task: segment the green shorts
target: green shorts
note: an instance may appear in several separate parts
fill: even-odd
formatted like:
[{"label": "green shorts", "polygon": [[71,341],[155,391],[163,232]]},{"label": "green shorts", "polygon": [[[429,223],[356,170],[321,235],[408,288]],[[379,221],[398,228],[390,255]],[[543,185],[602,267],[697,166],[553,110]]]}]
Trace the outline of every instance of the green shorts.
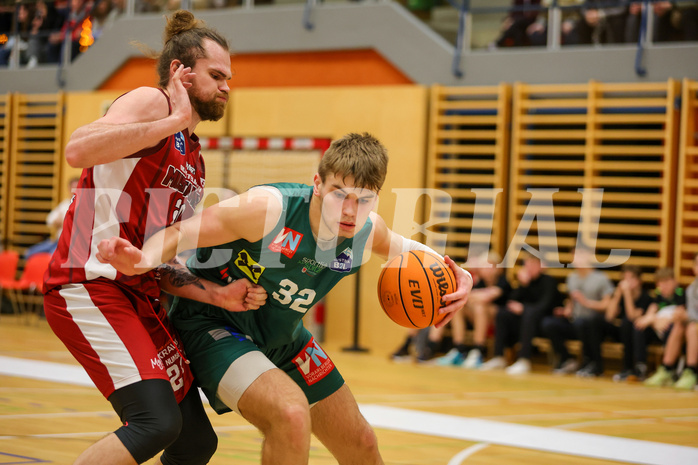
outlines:
[{"label": "green shorts", "polygon": [[260,348],[247,336],[238,332],[233,328],[223,326],[221,322],[211,319],[205,323],[197,317],[196,330],[186,330],[186,321],[178,321],[178,330],[194,375],[212,407],[219,415],[233,410],[237,411],[237,405],[229,406],[222,402],[217,395],[220,381],[229,369],[234,370],[225,379],[233,378],[240,395],[261,374],[271,368],[277,367],[289,375],[298,386],[302,389],[311,405],[327,397],[339,389],[344,383],[342,376],[329,357],[314,339],[312,335],[307,329],[303,328],[298,337],[288,344],[271,349]]}]

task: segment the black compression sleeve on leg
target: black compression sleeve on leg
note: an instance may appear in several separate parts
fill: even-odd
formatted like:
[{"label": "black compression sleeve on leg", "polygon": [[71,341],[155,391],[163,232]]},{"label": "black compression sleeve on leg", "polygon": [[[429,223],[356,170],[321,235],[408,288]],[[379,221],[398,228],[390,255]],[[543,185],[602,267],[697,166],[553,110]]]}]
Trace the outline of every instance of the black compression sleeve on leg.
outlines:
[{"label": "black compression sleeve on leg", "polygon": [[194,385],[179,405],[182,416],[182,430],[177,440],[165,449],[161,459],[162,465],[203,465],[207,463],[216,451],[218,439],[205,412],[198,389]]},{"label": "black compression sleeve on leg", "polygon": [[108,399],[124,425],[114,432],[131,454],[136,462],[140,464],[150,459],[163,450],[177,439],[182,428],[182,417],[169,381],[160,379],[154,379],[141,381],[116,390]]}]

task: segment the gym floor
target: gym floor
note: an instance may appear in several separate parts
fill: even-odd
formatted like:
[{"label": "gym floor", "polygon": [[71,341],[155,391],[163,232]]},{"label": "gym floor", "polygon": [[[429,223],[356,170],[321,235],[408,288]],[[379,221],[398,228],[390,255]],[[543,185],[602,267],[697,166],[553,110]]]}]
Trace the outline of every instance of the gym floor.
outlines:
[{"label": "gym floor", "polygon": [[[323,344],[354,393],[365,416],[375,427],[383,457],[387,465],[532,464],[542,465],[555,464],[594,465],[624,463],[685,465],[698,463],[698,391],[680,392],[671,388],[655,389],[638,384],[613,383],[608,375],[599,379],[552,376],[544,363],[535,364],[531,374],[514,378],[501,372],[488,372],[391,362],[384,353],[351,354],[329,344]],[[0,320],[0,465],[44,463],[69,464],[90,444],[119,426],[118,418],[44,321],[1,315]],[[219,436],[219,446],[211,465],[260,463],[261,435],[242,418],[232,413],[219,416],[209,409],[210,418]],[[319,441],[313,440],[309,464],[316,465],[337,463]]]}]

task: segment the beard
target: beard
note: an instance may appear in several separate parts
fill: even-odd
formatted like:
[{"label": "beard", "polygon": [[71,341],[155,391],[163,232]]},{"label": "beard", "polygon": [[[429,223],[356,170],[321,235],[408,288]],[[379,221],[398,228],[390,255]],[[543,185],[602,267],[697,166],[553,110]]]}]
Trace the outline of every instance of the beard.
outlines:
[{"label": "beard", "polygon": [[192,107],[198,114],[202,121],[218,121],[223,117],[227,102],[218,101],[216,95],[210,100],[204,100],[192,93],[188,93]]}]

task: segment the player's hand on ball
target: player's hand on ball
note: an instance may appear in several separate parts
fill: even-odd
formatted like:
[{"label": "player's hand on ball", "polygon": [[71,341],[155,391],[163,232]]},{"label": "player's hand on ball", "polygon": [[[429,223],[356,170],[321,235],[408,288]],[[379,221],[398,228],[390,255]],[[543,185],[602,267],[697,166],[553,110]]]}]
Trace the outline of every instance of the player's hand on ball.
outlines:
[{"label": "player's hand on ball", "polygon": [[378,281],[378,291],[379,303],[386,314],[391,320],[400,325],[409,328],[425,328],[429,326],[438,326],[444,318],[451,318],[453,314],[439,312],[442,306],[447,305],[442,298],[456,291],[457,282],[456,277],[447,263],[439,256],[430,252],[419,250],[413,250],[400,253],[392,258],[385,264]]},{"label": "player's hand on ball", "polygon": [[125,275],[130,276],[141,274],[153,268],[147,264],[144,255],[141,250],[132,245],[128,240],[118,237],[113,237],[110,239],[103,239],[98,245],[98,252],[95,257],[102,263],[106,263],[112,265],[116,270]]},{"label": "player's hand on ball", "polygon": [[451,320],[457,311],[464,307],[467,301],[473,286],[473,281],[472,276],[455,263],[450,257],[445,256],[444,260],[454,273],[456,279],[457,285],[456,291],[452,293],[444,295],[442,299],[447,305],[438,310],[440,314],[449,313],[445,318],[434,325],[436,328],[443,326]]}]

